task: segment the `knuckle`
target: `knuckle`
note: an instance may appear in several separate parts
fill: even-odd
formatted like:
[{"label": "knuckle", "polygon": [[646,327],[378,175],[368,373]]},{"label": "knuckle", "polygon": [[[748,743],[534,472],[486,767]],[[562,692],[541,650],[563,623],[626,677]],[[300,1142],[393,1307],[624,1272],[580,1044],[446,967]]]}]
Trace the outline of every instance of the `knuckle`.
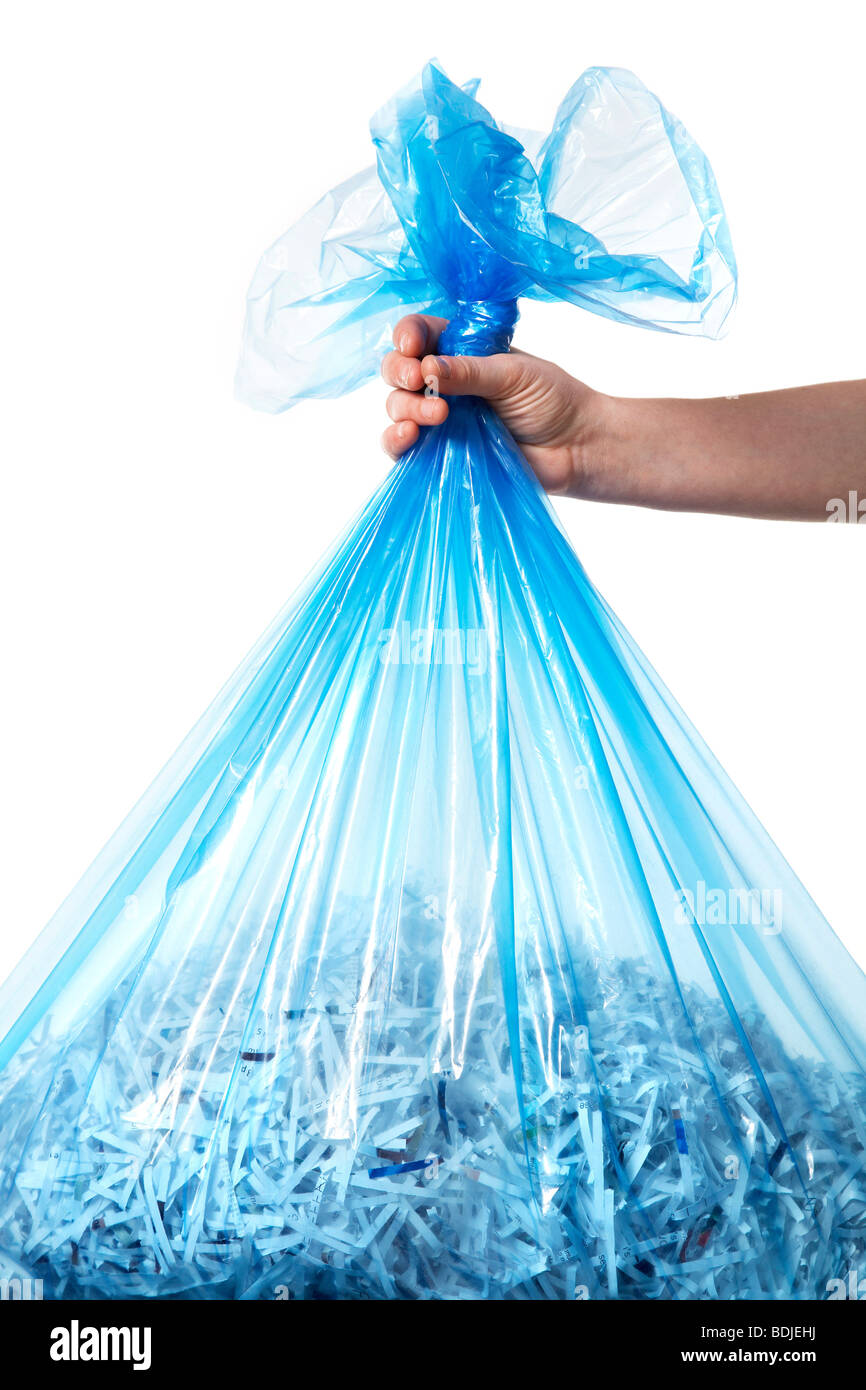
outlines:
[{"label": "knuckle", "polygon": [[381,374],[384,380],[389,384],[393,385],[398,362],[400,358],[399,354],[395,351],[390,351],[384,356],[381,366]]}]

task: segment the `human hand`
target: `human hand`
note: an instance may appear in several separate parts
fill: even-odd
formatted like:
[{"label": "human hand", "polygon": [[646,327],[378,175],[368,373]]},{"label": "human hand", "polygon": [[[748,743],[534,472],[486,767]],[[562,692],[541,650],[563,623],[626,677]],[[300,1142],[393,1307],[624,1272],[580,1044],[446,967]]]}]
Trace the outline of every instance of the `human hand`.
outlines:
[{"label": "human hand", "polygon": [[[392,423],[382,436],[383,447],[395,460],[416,442],[421,426],[438,426],[448,417],[448,395],[470,395],[484,398],[500,416],[547,492],[581,495],[588,489],[590,473],[602,452],[604,407],[608,399],[575,379],[554,364],[518,350],[481,357],[437,357],[436,347],[447,320],[415,314],[403,318],[396,326],[393,337],[395,348],[382,362],[382,376],[393,389],[386,404]],[[435,378],[439,395],[425,396],[423,387]]]},{"label": "human hand", "polygon": [[[826,521],[829,513],[866,522],[866,427],[866,380],[852,380],[723,398],[651,399],[612,397],[593,390],[551,363],[519,351],[482,357],[438,357],[436,349],[445,319],[411,314],[398,323],[394,333],[395,350],[385,357],[381,374],[393,389],[386,404],[392,423],[382,436],[385,449],[396,459],[417,441],[420,426],[438,426],[448,417],[448,395],[471,395],[485,399],[499,414],[543,486],[550,493],[656,508],[770,518]],[[439,395],[425,396],[423,387],[434,378]]]}]

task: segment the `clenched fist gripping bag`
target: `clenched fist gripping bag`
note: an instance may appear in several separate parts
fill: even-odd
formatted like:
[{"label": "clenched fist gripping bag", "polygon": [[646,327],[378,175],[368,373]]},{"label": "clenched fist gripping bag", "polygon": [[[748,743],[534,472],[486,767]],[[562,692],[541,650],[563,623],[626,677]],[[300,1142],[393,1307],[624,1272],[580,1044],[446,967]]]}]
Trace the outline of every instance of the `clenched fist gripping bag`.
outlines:
[{"label": "clenched fist gripping bag", "polygon": [[[0,998],[0,1247],[5,1275],[40,1278],[50,1297],[433,1299],[813,1299],[864,1264],[864,978],[582,569],[507,430],[480,400],[454,397],[446,425],[423,433],[235,675],[5,985]],[[415,308],[450,320],[440,347],[449,354],[507,352],[521,296],[566,301],[624,323],[713,336],[735,301],[735,264],[712,170],[687,132],[629,72],[591,68],[568,93],[546,139],[500,128],[474,96],[431,65],[373,118],[376,165],[331,192],[265,254],[252,282],[237,388],[250,405],[279,412],[301,398],[338,396],[374,374],[399,314]]]}]

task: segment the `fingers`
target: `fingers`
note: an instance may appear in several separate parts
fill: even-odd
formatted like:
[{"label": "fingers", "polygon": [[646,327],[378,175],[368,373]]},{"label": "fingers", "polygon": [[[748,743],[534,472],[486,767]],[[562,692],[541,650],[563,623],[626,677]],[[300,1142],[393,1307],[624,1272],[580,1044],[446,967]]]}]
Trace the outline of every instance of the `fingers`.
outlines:
[{"label": "fingers", "polygon": [[419,359],[426,354],[435,350],[441,333],[447,322],[444,318],[412,314],[400,320],[394,329],[393,338],[396,350],[388,353],[382,363],[381,374],[388,385],[412,391],[419,391],[425,385]]},{"label": "fingers", "polygon": [[432,378],[436,379],[438,391],[443,394],[466,395],[475,395],[490,399],[501,398],[513,390],[521,369],[518,354],[496,354],[491,356],[477,357],[468,356],[446,357],[431,355],[425,356],[420,364],[420,379],[425,384]]},{"label": "fingers", "polygon": [[[513,355],[501,354],[488,357],[441,357],[434,354],[440,335],[447,323],[446,319],[412,313],[399,321],[393,335],[395,349],[387,354],[382,364],[381,373],[386,383],[394,388],[387,402],[388,414],[393,422],[382,435],[382,448],[396,460],[416,443],[421,427],[441,424],[448,416],[448,404],[440,395],[477,395],[490,399],[500,398],[513,389],[520,368]],[[422,389],[434,382],[439,394],[428,396]]]},{"label": "fingers", "polygon": [[448,413],[448,403],[435,395],[430,397],[406,390],[395,390],[390,395],[386,403],[387,412],[394,422],[404,422],[409,421],[425,426],[442,424]]},{"label": "fingers", "polygon": [[492,399],[506,395],[514,387],[521,369],[521,354],[516,353],[477,357],[464,356],[446,357],[428,354],[421,360],[392,350],[383,360],[381,374],[388,385],[410,392],[419,392],[434,379],[441,394],[477,395]]},{"label": "fingers", "polygon": [[384,432],[381,440],[383,449],[395,460],[399,459],[417,441],[419,434],[419,427],[411,421],[390,425]]},{"label": "fingers", "polygon": [[448,403],[437,397],[429,397],[406,390],[399,389],[392,392],[386,403],[388,414],[394,423],[382,435],[382,446],[395,460],[412,447],[419,437],[420,427],[442,424],[448,413]]},{"label": "fingers", "polygon": [[406,356],[396,351],[392,351],[386,355],[382,363],[381,374],[388,385],[410,391],[420,391],[424,385],[424,381],[420,362],[417,357]]},{"label": "fingers", "polygon": [[419,358],[436,349],[440,335],[448,322],[444,318],[414,314],[410,314],[401,319],[394,328],[393,339],[396,350],[405,356]]}]

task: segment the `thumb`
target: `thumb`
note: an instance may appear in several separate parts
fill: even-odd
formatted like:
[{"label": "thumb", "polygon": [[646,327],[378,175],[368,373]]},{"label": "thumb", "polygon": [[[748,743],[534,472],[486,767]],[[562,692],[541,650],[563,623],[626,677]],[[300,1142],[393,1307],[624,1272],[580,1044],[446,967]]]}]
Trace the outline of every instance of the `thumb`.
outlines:
[{"label": "thumb", "polygon": [[452,356],[430,355],[423,358],[421,365],[425,386],[434,386],[440,395],[473,395],[490,399],[505,395],[514,379],[515,365],[514,358],[508,353],[485,356]]}]

